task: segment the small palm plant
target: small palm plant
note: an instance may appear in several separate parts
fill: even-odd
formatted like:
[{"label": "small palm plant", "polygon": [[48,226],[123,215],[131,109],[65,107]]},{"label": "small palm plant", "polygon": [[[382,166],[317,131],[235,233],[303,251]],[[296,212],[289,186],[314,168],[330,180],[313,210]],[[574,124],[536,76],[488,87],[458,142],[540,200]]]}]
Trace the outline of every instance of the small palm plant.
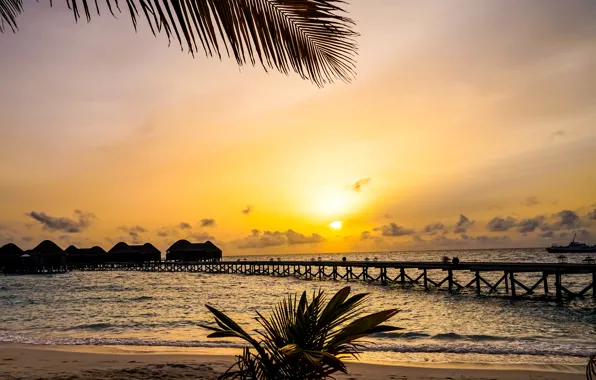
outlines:
[{"label": "small palm plant", "polygon": [[595,380],[596,378],[596,354],[592,355],[586,369],[586,375],[588,380]]},{"label": "small palm plant", "polygon": [[220,311],[210,306],[206,306],[214,316],[218,327],[203,325],[201,326],[214,332],[207,336],[211,338],[233,337],[242,339],[249,344],[251,348],[245,348],[242,355],[237,356],[237,360],[220,379],[267,380],[314,380],[325,379],[335,372],[347,372],[346,365],[342,360],[351,357],[357,358],[363,346],[354,342],[359,339],[376,333],[400,330],[400,328],[381,324],[399,312],[395,309],[387,310],[360,317],[367,294],[359,294],[349,297],[351,287],[346,287],[338,291],[327,303],[327,298],[323,291],[315,292],[310,303],[304,291],[300,298],[290,295],[276,306],[267,319],[257,311],[257,320],[263,328],[255,339],[230,318]]}]

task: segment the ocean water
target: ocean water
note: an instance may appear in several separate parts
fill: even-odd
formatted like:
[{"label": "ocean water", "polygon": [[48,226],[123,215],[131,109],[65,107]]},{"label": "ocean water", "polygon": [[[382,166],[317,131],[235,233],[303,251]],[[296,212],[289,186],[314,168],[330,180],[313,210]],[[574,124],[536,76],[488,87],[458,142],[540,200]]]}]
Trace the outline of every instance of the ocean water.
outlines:
[{"label": "ocean water", "polygon": [[[534,299],[514,300],[503,297],[477,296],[471,292],[451,293],[436,290],[427,292],[417,288],[384,287],[356,282],[310,281],[296,279],[259,276],[132,272],[72,272],[64,274],[41,276],[0,276],[0,343],[18,343],[74,345],[160,346],[181,347],[241,347],[241,342],[230,339],[208,339],[199,324],[211,322],[212,318],[204,306],[210,304],[225,312],[250,330],[259,327],[254,318],[256,310],[265,314],[288,293],[312,292],[321,289],[331,293],[347,285],[355,292],[370,293],[366,310],[372,312],[387,308],[397,308],[402,310],[390,323],[403,328],[403,332],[382,334],[368,338],[362,358],[368,361],[473,362],[533,364],[585,364],[587,355],[596,353],[596,302],[590,297],[561,302]],[[490,250],[486,251],[444,251],[301,255],[283,256],[288,259],[309,260],[338,260],[344,255],[350,260],[373,259],[403,261],[438,261],[443,255],[459,257],[463,261],[495,261],[556,262],[556,255],[551,255],[542,250]],[[565,285],[576,290],[590,282],[579,276],[566,276]],[[580,262],[586,255],[569,255],[569,262]],[[466,274],[461,274],[458,280],[466,283]],[[524,281],[536,280],[527,276],[519,278]],[[261,256],[265,260],[282,256]],[[244,259],[228,256],[226,260]]]}]

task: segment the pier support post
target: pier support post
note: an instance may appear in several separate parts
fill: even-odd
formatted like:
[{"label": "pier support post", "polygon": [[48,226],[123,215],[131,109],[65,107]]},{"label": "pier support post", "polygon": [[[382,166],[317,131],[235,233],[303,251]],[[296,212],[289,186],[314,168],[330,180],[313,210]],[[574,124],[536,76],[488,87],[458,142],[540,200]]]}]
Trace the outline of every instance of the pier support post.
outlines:
[{"label": "pier support post", "polygon": [[449,269],[448,272],[448,288],[449,292],[451,292],[453,287],[453,273],[452,269]]},{"label": "pier support post", "polygon": [[402,266],[402,268],[400,268],[400,284],[403,286],[405,283],[405,270]]},{"label": "pier support post", "polygon": [[480,275],[479,271],[476,271],[476,276],[475,280],[476,284],[476,294],[478,294],[478,296],[481,292],[480,283]]},{"label": "pier support post", "polygon": [[512,297],[516,297],[515,281],[514,276],[514,272],[510,272],[510,277],[511,293]]},{"label": "pier support post", "polygon": [[427,269],[424,269],[423,272],[424,286],[425,290],[428,290],[428,282],[427,273]]},{"label": "pier support post", "polygon": [[543,273],[543,279],[544,291],[545,295],[548,295],[549,290],[548,287],[548,273],[544,272]]},{"label": "pier support post", "polygon": [[505,270],[504,274],[505,290],[506,294],[509,294],[509,281],[508,277],[509,273],[506,271]]},{"label": "pier support post", "polygon": [[596,298],[596,272],[592,272],[592,295],[595,300]]},{"label": "pier support post", "polygon": [[386,286],[387,284],[387,268],[385,267],[383,267],[379,270],[381,271],[380,275],[381,279],[381,284],[382,286]]},{"label": "pier support post", "polygon": [[561,300],[562,298],[562,290],[561,277],[561,273],[558,273],[558,271],[555,275],[556,281],[555,279],[556,294],[556,298],[557,300]]}]

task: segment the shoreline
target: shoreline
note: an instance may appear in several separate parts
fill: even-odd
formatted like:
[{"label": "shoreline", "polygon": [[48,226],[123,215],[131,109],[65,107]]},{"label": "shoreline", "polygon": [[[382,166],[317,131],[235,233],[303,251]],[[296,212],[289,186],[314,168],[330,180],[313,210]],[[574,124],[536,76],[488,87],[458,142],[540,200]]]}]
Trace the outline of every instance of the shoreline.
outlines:
[{"label": "shoreline", "polygon": [[[50,346],[19,344],[0,344],[0,378],[13,379],[90,379],[107,380],[156,378],[165,379],[184,379],[190,376],[196,379],[215,379],[233,363],[234,355],[239,353],[238,349],[206,348],[140,347],[134,346]],[[337,379],[350,380],[368,379],[373,380],[395,379],[404,380],[433,379],[438,380],[452,378],[476,380],[527,379],[570,380],[585,379],[585,366],[573,365],[511,365],[475,363],[385,363],[348,361],[348,374],[337,375]]]}]

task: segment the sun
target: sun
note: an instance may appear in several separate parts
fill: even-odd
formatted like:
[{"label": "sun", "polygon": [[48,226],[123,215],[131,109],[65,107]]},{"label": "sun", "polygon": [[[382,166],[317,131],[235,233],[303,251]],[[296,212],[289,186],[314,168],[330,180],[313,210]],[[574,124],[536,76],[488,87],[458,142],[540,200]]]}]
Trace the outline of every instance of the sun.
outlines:
[{"label": "sun", "polygon": [[331,228],[337,230],[341,229],[343,225],[343,222],[341,221],[334,221],[329,224],[330,229]]}]

